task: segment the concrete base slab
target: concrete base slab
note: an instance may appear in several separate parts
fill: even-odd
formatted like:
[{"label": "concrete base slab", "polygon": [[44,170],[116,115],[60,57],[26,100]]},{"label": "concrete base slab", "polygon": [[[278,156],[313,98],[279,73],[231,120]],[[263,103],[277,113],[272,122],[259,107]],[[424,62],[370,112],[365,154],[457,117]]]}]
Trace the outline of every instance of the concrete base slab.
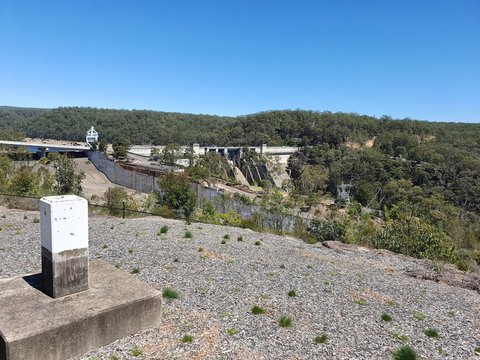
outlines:
[{"label": "concrete base slab", "polygon": [[89,351],[150,327],[160,326],[161,320],[161,293],[138,279],[100,260],[91,260],[90,265],[90,287],[88,291],[54,299],[43,293],[41,288],[42,278],[39,274],[0,280],[0,360],[40,359],[45,360],[62,360]]}]

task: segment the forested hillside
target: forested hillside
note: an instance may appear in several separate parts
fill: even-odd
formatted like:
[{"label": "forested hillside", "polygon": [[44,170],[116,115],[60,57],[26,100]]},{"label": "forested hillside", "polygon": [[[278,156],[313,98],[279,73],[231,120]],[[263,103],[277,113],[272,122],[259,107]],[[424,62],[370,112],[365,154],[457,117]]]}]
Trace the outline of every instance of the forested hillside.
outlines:
[{"label": "forested hillside", "polygon": [[111,142],[124,137],[136,144],[190,144],[196,142],[202,145],[297,145],[302,149],[292,156],[289,163],[292,177],[291,190],[288,197],[277,197],[274,202],[277,207],[291,208],[315,207],[322,196],[336,196],[337,186],[343,182],[352,184],[352,201],[378,211],[385,225],[380,228],[354,207],[349,210],[350,218],[333,219],[328,226],[321,225],[312,231],[321,239],[331,235],[344,241],[365,243],[411,254],[415,244],[429,244],[443,250],[434,256],[421,249],[416,256],[437,257],[453,261],[463,253],[455,251],[454,257],[451,249],[479,249],[480,243],[480,124],[442,123],[407,120],[395,120],[387,117],[377,118],[355,114],[305,111],[297,110],[271,111],[236,117],[227,117],[146,111],[136,111],[83,108],[29,109],[0,107],[0,136],[18,138],[23,136],[58,139],[82,140],[87,129],[93,125],[99,132],[101,138]]}]

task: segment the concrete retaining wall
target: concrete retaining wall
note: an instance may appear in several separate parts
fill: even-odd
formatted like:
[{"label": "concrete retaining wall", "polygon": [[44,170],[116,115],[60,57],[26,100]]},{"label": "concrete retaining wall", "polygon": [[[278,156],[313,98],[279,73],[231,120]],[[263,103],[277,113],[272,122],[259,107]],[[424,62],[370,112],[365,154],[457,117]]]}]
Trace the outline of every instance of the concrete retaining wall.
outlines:
[{"label": "concrete retaining wall", "polygon": [[[236,198],[231,198],[223,194],[219,189],[206,187],[192,182],[192,187],[197,195],[198,206],[202,208],[206,201],[212,202],[218,212],[227,212],[231,209],[238,213],[243,220],[247,220],[255,218],[259,221],[259,225],[265,228],[285,232],[293,232],[295,225],[298,221],[306,222],[307,219],[290,215],[281,215],[269,213],[257,205],[248,204]],[[89,156],[90,160],[98,170],[105,174],[109,180],[116,184],[146,193],[162,191],[158,179],[153,176],[135,172],[123,168],[118,164],[100,152],[96,152],[90,151]]]}]

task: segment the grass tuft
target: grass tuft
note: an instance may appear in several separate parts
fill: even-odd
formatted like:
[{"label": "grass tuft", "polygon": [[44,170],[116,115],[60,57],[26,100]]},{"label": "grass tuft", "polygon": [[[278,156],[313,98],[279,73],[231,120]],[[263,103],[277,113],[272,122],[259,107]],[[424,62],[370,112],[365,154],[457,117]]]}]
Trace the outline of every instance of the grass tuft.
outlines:
[{"label": "grass tuft", "polygon": [[161,227],[159,233],[160,234],[166,234],[168,232],[169,228],[169,227],[165,225]]},{"label": "grass tuft", "polygon": [[387,313],[383,313],[381,316],[381,319],[386,322],[389,322],[393,320],[392,316]]},{"label": "grass tuft", "polygon": [[192,237],[192,233],[189,231],[185,231],[185,233],[184,237],[188,239],[191,239]]},{"label": "grass tuft", "polygon": [[226,244],[227,243],[226,240],[222,240],[221,243],[222,244]]},{"label": "grass tuft", "polygon": [[193,336],[188,334],[186,334],[181,338],[181,342],[184,343],[191,343],[193,340]]},{"label": "grass tuft", "polygon": [[40,219],[37,217],[36,217],[33,219],[33,223],[38,224],[36,223],[40,223]]},{"label": "grass tuft", "polygon": [[227,329],[227,333],[229,336],[233,336],[239,333],[239,330],[235,328],[229,328],[231,329]]},{"label": "grass tuft", "polygon": [[140,273],[140,269],[138,267],[134,267],[131,271],[131,274],[136,274]]},{"label": "grass tuft", "polygon": [[415,311],[412,311],[412,316],[416,319],[420,321],[422,321],[426,319],[427,317],[424,313]]},{"label": "grass tuft", "polygon": [[163,298],[170,299],[178,299],[179,297],[179,293],[175,290],[169,287],[167,287],[163,289],[162,294]]},{"label": "grass tuft", "polygon": [[137,347],[133,347],[135,348],[131,349],[130,354],[135,357],[137,357],[141,355],[142,354],[142,350],[141,350]]},{"label": "grass tuft", "polygon": [[231,239],[230,238],[229,234],[225,234],[223,237],[223,239],[227,240]]},{"label": "grass tuft", "polygon": [[423,331],[423,333],[428,337],[439,338],[440,336],[437,330],[429,328],[428,328]]},{"label": "grass tuft", "polygon": [[296,292],[294,290],[290,290],[288,293],[288,296],[291,297],[296,297]]},{"label": "grass tuft", "polygon": [[254,245],[259,246],[261,245],[261,242],[260,241],[256,241],[254,244]]},{"label": "grass tuft", "polygon": [[282,327],[291,327],[293,323],[292,319],[288,316],[287,315],[283,315],[279,318],[278,325]]},{"label": "grass tuft", "polygon": [[256,305],[251,308],[251,310],[252,314],[256,315],[263,314],[266,312],[265,309],[259,306]]},{"label": "grass tuft", "polygon": [[316,344],[323,344],[327,342],[328,340],[328,336],[325,334],[320,335],[316,336],[314,340]]},{"label": "grass tuft", "polygon": [[417,356],[414,350],[409,346],[403,346],[395,351],[393,355],[393,360],[416,360]]},{"label": "grass tuft", "polygon": [[243,237],[242,236],[238,236],[237,239],[237,241],[242,242],[243,241]]}]

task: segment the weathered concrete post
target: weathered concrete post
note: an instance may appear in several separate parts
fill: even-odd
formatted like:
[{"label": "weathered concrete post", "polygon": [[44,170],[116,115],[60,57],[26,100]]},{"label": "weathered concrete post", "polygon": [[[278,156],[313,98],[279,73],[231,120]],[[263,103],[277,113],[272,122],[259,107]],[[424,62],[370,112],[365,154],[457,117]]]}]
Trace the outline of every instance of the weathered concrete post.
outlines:
[{"label": "weathered concrete post", "polygon": [[86,200],[73,194],[72,195],[58,196],[45,197],[40,200],[42,273],[44,290],[47,295],[56,298],[88,290],[88,272],[89,268],[88,255],[88,204]]}]

